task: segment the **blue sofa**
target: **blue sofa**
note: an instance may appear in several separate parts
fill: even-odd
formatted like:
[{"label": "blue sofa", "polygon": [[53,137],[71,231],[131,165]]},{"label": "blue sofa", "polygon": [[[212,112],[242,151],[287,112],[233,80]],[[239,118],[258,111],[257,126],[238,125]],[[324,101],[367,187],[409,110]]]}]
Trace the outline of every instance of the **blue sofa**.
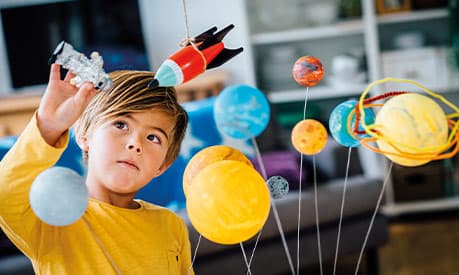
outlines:
[{"label": "blue sofa", "polygon": [[[198,246],[194,267],[196,274],[247,274],[246,265],[239,245],[222,245],[213,243],[203,238],[199,242],[199,235],[188,220],[185,207],[185,199],[182,187],[182,177],[186,164],[192,156],[205,147],[218,144],[225,144],[237,148],[253,159],[254,165],[259,169],[260,165],[256,160],[254,147],[251,141],[229,139],[218,132],[213,117],[213,105],[216,98],[208,98],[203,100],[188,102],[183,104],[189,115],[190,122],[180,155],[171,167],[162,175],[138,192],[138,198],[167,207],[178,213],[189,225],[190,238],[193,253]],[[268,175],[280,175],[289,179],[291,190],[285,197],[274,201],[278,211],[285,236],[294,264],[296,265],[297,230],[299,170],[300,155],[290,148],[285,140],[279,139],[282,129],[278,128],[273,115],[272,121],[266,130],[257,140],[258,146],[262,152],[262,159]],[[343,184],[344,165],[348,150],[330,139],[325,150],[316,156],[317,171],[319,180],[318,199],[321,234],[322,256],[324,263],[332,261],[334,257]],[[346,254],[359,253],[382,185],[380,180],[365,177],[362,173],[357,154],[353,154],[349,180],[341,234],[340,257]],[[302,213],[300,227],[301,269],[317,265],[319,261],[315,226],[314,199],[311,182],[313,173],[311,159],[306,158],[303,169],[301,201]],[[256,274],[290,274],[290,269],[272,211],[263,229],[250,270]],[[367,243],[364,266],[369,269],[369,274],[377,274],[377,248],[388,240],[387,221],[383,215],[378,214]],[[28,260],[18,252],[10,249],[7,253],[0,253],[0,274],[33,274]],[[84,166],[81,162],[81,153],[73,138],[57,165],[69,167],[84,175]],[[0,158],[15,141],[14,136],[0,140]],[[255,242],[254,238],[244,243],[248,256]]]}]

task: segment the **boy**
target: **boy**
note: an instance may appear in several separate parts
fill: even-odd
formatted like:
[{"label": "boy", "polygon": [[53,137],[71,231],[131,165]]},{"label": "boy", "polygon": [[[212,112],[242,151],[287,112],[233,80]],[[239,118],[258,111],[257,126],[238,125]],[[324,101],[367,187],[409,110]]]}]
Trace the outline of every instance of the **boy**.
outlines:
[{"label": "boy", "polygon": [[[188,121],[188,115],[177,102],[175,89],[160,87],[151,90],[146,86],[153,78],[153,72],[119,71],[109,74],[114,83],[111,89],[105,92],[97,92],[92,84],[84,83],[79,89],[69,83],[74,74],[68,73],[63,81],[60,76],[60,65],[52,64],[49,82],[37,112],[16,143],[0,163],[0,226],[17,247],[31,259],[35,272],[39,274],[187,274],[191,271],[191,252],[186,225],[179,217],[169,210],[138,200],[133,200],[136,192],[169,167],[178,155]],[[49,225],[36,218],[29,204],[29,190],[34,178],[44,170],[53,166],[65,148],[69,138],[68,130],[76,121],[75,130],[77,142],[88,165],[86,183],[90,197],[88,207],[82,217],[71,225],[59,227]]]}]

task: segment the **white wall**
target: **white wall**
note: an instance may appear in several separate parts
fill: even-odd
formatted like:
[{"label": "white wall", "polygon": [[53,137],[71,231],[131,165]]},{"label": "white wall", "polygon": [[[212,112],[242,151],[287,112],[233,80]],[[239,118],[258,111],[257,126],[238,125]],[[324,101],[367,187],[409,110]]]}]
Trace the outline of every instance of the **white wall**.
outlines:
[{"label": "white wall", "polygon": [[[244,51],[218,68],[226,69],[230,71],[232,75],[232,82],[240,84],[255,85],[255,80],[252,53],[249,38],[249,28],[245,13],[245,0],[222,1],[210,0],[185,0],[186,6],[190,38],[195,36],[216,25],[219,30],[230,24],[234,24],[235,28],[229,32],[223,41],[227,48],[234,48],[243,47]],[[159,66],[167,57],[175,52],[179,49],[179,43],[186,38],[186,32],[184,10],[182,0],[169,0],[165,1],[157,0],[139,0],[139,4],[142,20],[145,42],[148,49],[149,60],[153,71],[157,70]]]}]

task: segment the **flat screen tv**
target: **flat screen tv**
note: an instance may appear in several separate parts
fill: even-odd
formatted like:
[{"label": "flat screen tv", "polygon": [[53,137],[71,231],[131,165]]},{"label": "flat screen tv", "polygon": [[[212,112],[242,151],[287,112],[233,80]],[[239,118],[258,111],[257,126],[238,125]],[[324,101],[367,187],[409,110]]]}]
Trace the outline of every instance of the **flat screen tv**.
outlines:
[{"label": "flat screen tv", "polygon": [[150,70],[148,59],[144,42],[139,10],[138,1],[128,0],[86,0],[64,1],[36,1],[17,1],[22,3],[0,6],[0,10],[8,65],[13,90],[22,89],[29,86],[41,85],[47,83],[49,72],[48,60],[58,43],[63,40],[73,45],[75,49],[88,55],[93,51],[98,51],[104,60],[104,68],[107,72],[119,69],[129,69]]}]

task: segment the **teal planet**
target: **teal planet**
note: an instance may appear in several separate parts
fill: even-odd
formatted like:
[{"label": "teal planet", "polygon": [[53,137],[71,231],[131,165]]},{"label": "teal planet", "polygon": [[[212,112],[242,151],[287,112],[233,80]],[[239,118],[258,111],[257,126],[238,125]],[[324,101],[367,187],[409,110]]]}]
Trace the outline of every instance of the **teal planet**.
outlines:
[{"label": "teal planet", "polygon": [[[348,100],[337,105],[332,111],[330,115],[329,124],[329,129],[332,136],[338,143],[346,147],[356,147],[360,145],[360,138],[367,137],[369,136],[366,134],[360,135],[362,134],[357,135],[357,139],[352,136],[347,126],[348,124],[348,119],[351,113],[355,108],[358,102],[357,100]],[[375,115],[372,109],[368,108],[364,108],[365,116],[365,124],[368,125],[374,124],[375,119]],[[351,119],[351,131],[355,126],[355,112]],[[359,124],[358,130],[363,130],[362,126]]]},{"label": "teal planet", "polygon": [[246,85],[233,85],[225,88],[221,92],[216,98],[214,108],[214,117],[217,128],[220,132],[232,138],[239,139],[247,139],[256,137],[262,133],[268,125],[270,117],[270,105],[264,93],[258,89],[254,87]]}]

